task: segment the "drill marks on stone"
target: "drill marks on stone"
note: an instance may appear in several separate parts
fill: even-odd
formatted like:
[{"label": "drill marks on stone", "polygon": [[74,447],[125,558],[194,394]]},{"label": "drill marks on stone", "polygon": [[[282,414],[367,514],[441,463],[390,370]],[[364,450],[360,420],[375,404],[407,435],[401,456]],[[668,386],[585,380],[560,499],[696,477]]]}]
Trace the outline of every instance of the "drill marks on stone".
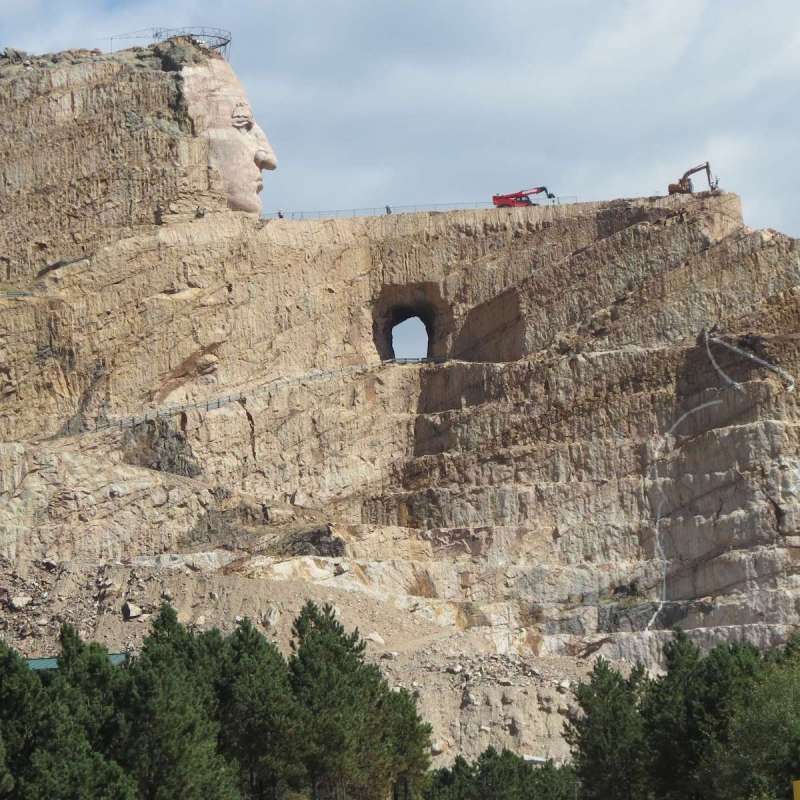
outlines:
[{"label": "drill marks on stone", "polygon": [[256,449],[255,426],[254,420],[252,415],[246,406],[246,398],[242,397],[237,401],[240,404],[247,418],[249,426],[249,432],[250,446],[254,464],[258,462]]},{"label": "drill marks on stone", "polygon": [[[660,495],[655,510],[655,549],[657,558],[661,566],[661,589],[658,604],[644,631],[650,633],[662,610],[671,602],[667,598],[668,561],[662,543],[661,525],[666,497],[659,483],[658,468],[658,461],[673,449],[676,441],[673,435],[679,426],[690,416],[709,408],[721,405],[723,400],[717,399],[705,402],[683,413],[670,427],[654,450],[651,481]],[[776,374],[787,382],[786,393],[793,393],[796,385],[794,377],[784,369],[743,349],[718,338],[708,335],[708,331],[704,329],[703,336],[706,352],[713,367],[726,384],[722,392],[732,389],[744,393],[743,386],[722,370],[712,353],[709,342],[722,346],[739,356],[747,359]],[[751,562],[746,562],[745,567],[745,586],[748,593],[755,582]],[[790,485],[790,494],[799,489],[796,481]],[[800,466],[795,466],[795,477],[800,479]]]},{"label": "drill marks on stone", "polygon": [[[704,329],[703,333],[706,352],[711,363],[717,372],[728,385],[740,392],[744,394],[744,390],[739,383],[728,376],[719,366],[710,348],[708,332]],[[720,341],[715,339],[714,341]]]},{"label": "drill marks on stone", "polygon": [[314,370],[296,376],[275,379],[251,391],[221,396],[188,404],[162,406],[140,415],[114,419],[98,424],[96,430],[115,427],[124,428],[134,427],[142,423],[156,419],[174,416],[192,411],[212,411],[234,403],[245,404],[248,397],[252,398],[267,394],[281,388],[354,372],[367,372],[373,368],[363,365],[328,371]]},{"label": "drill marks on stone", "polygon": [[752,353],[715,337],[709,337],[705,330],[704,335],[706,350],[712,364],[724,380],[731,386],[739,391],[743,391],[741,385],[729,377],[718,365],[711,352],[708,342],[711,341],[773,372],[788,382],[786,391],[790,393],[794,392],[796,384],[794,377],[789,373],[776,365],[764,360]]},{"label": "drill marks on stone", "polygon": [[704,403],[686,412],[671,426],[655,449],[654,454],[652,482],[661,495],[656,507],[655,536],[656,553],[662,566],[661,587],[661,596],[657,607],[644,630],[649,632],[666,603],[667,561],[661,541],[660,524],[663,517],[662,512],[666,497],[658,482],[658,462],[665,446],[669,444],[674,446],[672,435],[685,419],[692,415],[708,408],[720,405],[722,400],[713,400]]},{"label": "drill marks on stone", "polygon": [[[315,369],[295,376],[276,378],[249,391],[220,396],[185,404],[169,404],[146,411],[140,415],[98,421],[95,427],[77,432],[78,436],[112,428],[132,428],[146,422],[182,415],[192,411],[213,411],[234,403],[244,405],[248,399],[266,395],[283,388],[339,377],[349,374],[366,374],[379,371],[386,366],[397,365],[423,365],[429,363],[441,363],[441,359],[389,359],[372,365],[364,364],[328,370]],[[60,438],[74,434],[63,432],[53,438]]]}]

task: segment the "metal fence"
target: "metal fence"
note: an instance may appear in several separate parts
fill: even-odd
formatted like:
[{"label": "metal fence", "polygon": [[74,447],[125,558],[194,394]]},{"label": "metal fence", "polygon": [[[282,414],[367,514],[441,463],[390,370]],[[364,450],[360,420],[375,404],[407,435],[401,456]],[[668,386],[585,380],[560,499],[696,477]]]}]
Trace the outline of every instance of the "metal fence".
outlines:
[{"label": "metal fence", "polygon": [[[331,219],[357,217],[382,216],[393,214],[399,214],[425,212],[441,212],[461,210],[489,210],[495,208],[491,202],[481,201],[479,202],[460,202],[414,205],[386,205],[382,207],[372,207],[345,209],[298,211],[299,210],[281,210],[261,215],[263,219],[310,220],[319,219]],[[578,201],[578,196],[558,196],[553,201],[534,204],[544,206],[574,203]]]},{"label": "metal fence", "polygon": [[[287,378],[277,378],[251,390],[184,404],[170,404],[151,409],[139,415],[96,421],[94,427],[80,432],[84,434],[116,428],[122,429],[131,428],[144,423],[168,418],[192,411],[212,411],[234,403],[245,404],[247,400],[260,396],[285,387],[321,380],[350,373],[366,373],[387,365],[423,364],[428,363],[444,363],[447,359],[443,357],[434,358],[406,358],[388,359],[373,365],[360,365],[329,370],[314,370]],[[65,432],[64,436],[71,435]]]},{"label": "metal fence", "polygon": [[209,48],[219,51],[227,61],[229,59],[232,36],[230,31],[214,27],[204,26],[194,26],[178,28],[147,28],[122,34],[116,34],[109,37],[109,46],[110,52],[114,52],[116,43],[138,40],[143,40],[148,43],[164,41],[170,38],[179,37],[189,38]]}]

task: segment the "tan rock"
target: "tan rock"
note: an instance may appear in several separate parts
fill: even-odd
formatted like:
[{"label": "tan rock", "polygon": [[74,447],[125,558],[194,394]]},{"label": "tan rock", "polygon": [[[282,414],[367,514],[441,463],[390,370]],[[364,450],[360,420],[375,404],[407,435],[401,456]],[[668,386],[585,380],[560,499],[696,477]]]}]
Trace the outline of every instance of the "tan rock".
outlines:
[{"label": "tan rock", "polygon": [[141,607],[127,600],[122,607],[122,614],[125,621],[141,617],[143,613]]},{"label": "tan rock", "polygon": [[33,598],[26,595],[18,595],[11,598],[9,602],[9,608],[13,611],[21,611],[27,607],[32,602]]},{"label": "tan rock", "polygon": [[[307,599],[332,604],[344,626],[376,633],[370,652],[397,686],[413,689],[434,729],[438,764],[494,746],[560,759],[568,752],[561,734],[570,691],[598,656],[656,666],[672,625],[680,624],[701,647],[743,638],[764,648],[782,642],[798,622],[796,553],[800,535],[800,441],[794,376],[799,374],[800,245],[781,233],[748,229],[735,194],[717,193],[540,207],[297,222],[256,218],[258,146],[227,150],[233,125],[245,124],[244,95],[226,64],[182,44],[62,59],[0,60],[0,254],[0,581],[9,598],[37,597],[37,618],[67,619],[111,648],[137,647],[148,630],[148,611],[173,597],[181,623],[232,629],[238,617],[256,620],[286,648],[294,616]],[[412,313],[426,323],[433,364],[390,364],[392,326]],[[5,640],[27,653],[56,649],[57,625],[8,625]],[[135,599],[136,627],[95,602],[107,595]],[[185,82],[164,60],[189,57]],[[109,141],[118,143],[114,165],[105,157]],[[203,95],[212,85],[220,89],[219,102]]]}]

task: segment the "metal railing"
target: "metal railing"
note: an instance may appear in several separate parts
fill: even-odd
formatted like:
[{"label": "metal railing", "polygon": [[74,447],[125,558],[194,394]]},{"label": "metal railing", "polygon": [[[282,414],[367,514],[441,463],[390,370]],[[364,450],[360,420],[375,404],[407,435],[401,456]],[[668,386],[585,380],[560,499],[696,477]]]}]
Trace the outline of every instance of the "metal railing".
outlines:
[{"label": "metal railing", "polygon": [[[82,435],[114,428],[124,429],[193,411],[213,411],[233,403],[246,404],[247,400],[266,394],[281,388],[324,379],[349,373],[366,373],[387,365],[423,364],[428,363],[443,363],[449,360],[444,357],[424,358],[397,358],[382,360],[379,364],[344,367],[333,370],[314,370],[287,378],[277,378],[251,390],[183,404],[170,404],[158,407],[139,415],[95,421],[95,426],[76,433]],[[65,431],[61,436],[77,435]]]},{"label": "metal railing", "polygon": [[206,26],[191,26],[179,28],[148,28],[121,34],[117,34],[109,37],[110,51],[114,52],[115,42],[134,40],[146,40],[150,42],[157,42],[176,37],[182,37],[192,39],[208,48],[219,51],[225,59],[229,60],[232,35],[230,31],[218,28]]},{"label": "metal railing", "polygon": [[[319,219],[331,219],[357,217],[382,216],[397,214],[425,212],[441,212],[463,210],[490,210],[495,208],[491,202],[487,201],[477,202],[460,202],[412,205],[386,205],[382,207],[370,207],[346,209],[316,210],[305,211],[299,210],[279,210],[261,215],[263,219],[310,220]],[[543,202],[535,205],[545,206],[570,204],[578,202],[578,196],[558,196],[551,202]]]}]

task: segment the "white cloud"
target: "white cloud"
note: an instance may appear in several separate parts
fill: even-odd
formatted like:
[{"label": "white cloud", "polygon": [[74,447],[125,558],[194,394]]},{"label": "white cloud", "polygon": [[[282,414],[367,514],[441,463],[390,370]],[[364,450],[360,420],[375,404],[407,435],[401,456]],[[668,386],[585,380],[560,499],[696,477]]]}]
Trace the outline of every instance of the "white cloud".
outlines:
[{"label": "white cloud", "polygon": [[211,23],[234,31],[232,59],[281,158],[281,168],[269,177],[264,193],[266,206],[286,208],[346,208],[460,200],[485,200],[495,191],[509,191],[544,182],[564,194],[590,199],[660,192],[690,165],[709,158],[724,187],[742,194],[749,224],[775,227],[800,236],[794,198],[800,175],[796,146],[800,115],[800,4],[790,0],[754,4],[749,0],[561,0],[557,3],[512,0],[447,2],[434,0],[268,3],[263,0],[230,0],[225,6],[205,0],[173,0],[168,6],[154,0],[4,0],[2,42],[38,52],[74,46],[108,47],[108,35],[146,27]]}]

